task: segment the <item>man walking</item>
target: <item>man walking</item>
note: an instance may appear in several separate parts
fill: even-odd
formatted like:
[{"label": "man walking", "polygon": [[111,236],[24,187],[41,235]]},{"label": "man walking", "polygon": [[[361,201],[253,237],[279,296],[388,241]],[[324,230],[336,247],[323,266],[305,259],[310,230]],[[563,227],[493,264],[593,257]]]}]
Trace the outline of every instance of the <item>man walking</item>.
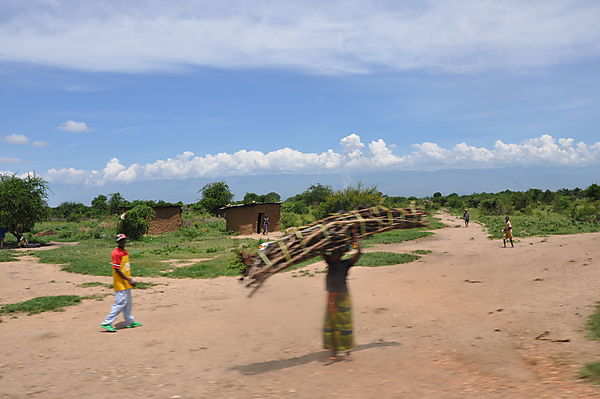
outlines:
[{"label": "man walking", "polygon": [[112,257],[113,287],[115,291],[115,301],[110,312],[100,326],[108,332],[118,332],[112,324],[120,313],[123,311],[126,323],[126,328],[132,328],[142,326],[142,323],[136,322],[132,314],[132,301],[131,290],[136,284],[131,277],[131,268],[127,251],[125,250],[126,242],[126,238],[125,234],[118,234],[116,237],[117,247],[112,251]]}]

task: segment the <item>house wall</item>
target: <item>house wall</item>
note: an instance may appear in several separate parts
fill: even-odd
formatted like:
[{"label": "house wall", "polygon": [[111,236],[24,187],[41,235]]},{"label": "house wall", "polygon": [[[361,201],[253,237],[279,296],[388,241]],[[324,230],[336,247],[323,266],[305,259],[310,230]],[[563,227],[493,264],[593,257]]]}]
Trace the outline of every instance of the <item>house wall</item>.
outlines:
[{"label": "house wall", "polygon": [[181,208],[177,207],[165,207],[163,208],[153,208],[157,216],[149,221],[149,229],[148,234],[153,235],[159,235],[168,232],[174,232],[182,226]]},{"label": "house wall", "polygon": [[227,230],[234,230],[241,234],[253,234],[257,232],[258,226],[258,217],[259,213],[263,213],[267,215],[269,219],[269,232],[280,230],[281,204],[257,204],[238,207],[234,207],[225,209],[226,226]]}]

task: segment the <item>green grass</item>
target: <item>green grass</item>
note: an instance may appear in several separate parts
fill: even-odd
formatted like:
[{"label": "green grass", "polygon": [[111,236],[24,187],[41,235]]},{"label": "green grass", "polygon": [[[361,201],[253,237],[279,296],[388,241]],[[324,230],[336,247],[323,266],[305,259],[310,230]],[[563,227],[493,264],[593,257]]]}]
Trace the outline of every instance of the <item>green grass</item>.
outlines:
[{"label": "green grass", "polygon": [[[129,243],[127,248],[132,266],[133,277],[153,277],[157,276],[180,277],[215,277],[219,275],[235,275],[235,271],[226,265],[236,260],[231,250],[242,244],[257,245],[255,240],[245,240],[233,239],[225,235],[194,240],[182,239],[175,232],[154,237],[146,237],[142,240]],[[51,250],[35,252],[35,255],[44,263],[62,264],[62,269],[69,272],[88,275],[107,276],[113,275],[110,265],[110,256],[115,245],[112,240],[90,239],[81,242],[74,246],[66,246]],[[214,258],[208,261],[198,263],[192,266],[175,268],[172,264],[161,262],[162,260],[177,259],[193,259],[196,258]],[[167,272],[172,268],[174,272]]]},{"label": "green grass", "polygon": [[[543,236],[573,234],[593,232],[600,232],[600,224],[596,223],[591,223],[578,221],[568,216],[546,210],[540,210],[532,214],[515,214],[509,215],[513,229],[513,236],[518,237]],[[471,220],[476,220],[482,223],[486,228],[490,238],[497,239],[504,237],[502,232],[506,215],[482,215],[478,209],[470,209]],[[455,215],[462,218],[462,211],[451,211]]]},{"label": "green grass", "polygon": [[61,295],[59,296],[51,296],[39,297],[26,301],[18,303],[4,305],[0,307],[0,315],[11,313],[26,313],[30,315],[36,314],[49,311],[62,311],[64,307],[79,304],[83,299],[87,299],[89,297],[83,297],[72,295]]},{"label": "green grass", "polygon": [[[598,302],[594,311],[588,318],[586,325],[586,328],[588,332],[588,338],[594,340],[600,340],[600,302]],[[586,379],[596,384],[600,384],[600,362],[593,362],[587,364],[579,373],[579,378]]]},{"label": "green grass", "polygon": [[363,254],[356,264],[356,266],[363,266],[372,267],[394,265],[408,263],[412,262],[420,258],[420,256],[412,254],[399,253],[385,252],[369,252]]},{"label": "green grass", "polygon": [[11,250],[1,250],[0,253],[0,262],[8,262],[17,261],[18,259],[17,251]]},{"label": "green grass", "polygon": [[600,384],[600,362],[593,362],[585,365],[583,369],[579,373],[579,378],[585,379],[595,384]]},{"label": "green grass", "polygon": [[385,244],[400,243],[406,241],[417,239],[433,235],[434,233],[427,230],[432,230],[439,229],[444,227],[443,223],[441,223],[439,218],[428,216],[429,225],[425,228],[403,229],[393,230],[377,234],[363,240],[363,246],[367,248],[379,244]]}]

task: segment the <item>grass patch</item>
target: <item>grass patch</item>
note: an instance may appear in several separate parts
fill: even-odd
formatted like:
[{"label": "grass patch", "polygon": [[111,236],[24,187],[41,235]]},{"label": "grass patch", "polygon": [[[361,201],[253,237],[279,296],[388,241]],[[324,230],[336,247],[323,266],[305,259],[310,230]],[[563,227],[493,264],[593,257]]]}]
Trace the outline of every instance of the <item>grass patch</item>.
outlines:
[{"label": "grass patch", "polygon": [[[215,277],[221,275],[235,275],[236,271],[227,265],[235,261],[232,249],[243,244],[257,246],[256,240],[245,240],[233,239],[227,236],[207,238],[191,241],[187,240],[183,242],[174,232],[160,236],[146,237],[140,241],[131,242],[127,248],[132,266],[132,277],[155,277],[159,276],[178,277]],[[66,246],[46,251],[40,251],[34,254],[44,263],[61,264],[63,270],[84,275],[111,276],[110,257],[115,244],[110,240],[93,239],[83,241],[74,246]],[[177,268],[171,272],[167,271],[173,268],[171,264],[160,261],[172,259],[190,259],[211,256],[213,259],[188,267]]]},{"label": "grass patch", "polygon": [[[515,214],[509,215],[513,229],[513,236],[520,237],[541,236],[574,234],[596,232],[600,231],[600,224],[578,221],[568,216],[545,210],[530,214]],[[486,228],[490,239],[499,239],[503,237],[502,230],[504,226],[505,215],[481,215],[478,209],[471,210],[471,218],[481,222]]]},{"label": "grass patch", "polygon": [[92,287],[101,286],[107,288],[112,288],[112,284],[105,283],[99,282],[88,282],[80,284],[77,286],[83,288],[88,288]]},{"label": "grass patch", "polygon": [[434,233],[428,230],[433,230],[443,228],[444,224],[439,219],[430,215],[427,217],[428,221],[428,227],[424,228],[404,229],[391,230],[389,231],[377,234],[363,240],[363,246],[366,248],[379,244],[385,244],[400,243],[406,241],[417,239],[433,235]]},{"label": "grass patch", "polygon": [[420,256],[412,254],[399,253],[385,252],[369,252],[363,254],[356,264],[356,266],[364,266],[371,267],[384,266],[408,263],[412,262],[420,258]]},{"label": "grass patch", "polygon": [[579,378],[585,379],[595,384],[600,384],[600,362],[587,363],[584,368],[578,374]]},{"label": "grass patch", "polygon": [[419,255],[423,255],[432,253],[432,251],[430,250],[426,250],[419,249],[411,251],[411,253]]},{"label": "grass patch", "polygon": [[0,262],[8,262],[17,261],[18,259],[17,251],[11,250],[1,250],[0,253]]},{"label": "grass patch", "polygon": [[595,340],[600,340],[600,301],[596,305],[595,311],[589,316],[587,322],[586,327],[588,331],[588,338]]},{"label": "grass patch", "polygon": [[26,313],[29,315],[37,314],[49,311],[63,311],[65,306],[72,306],[80,303],[83,299],[87,299],[87,297],[83,297],[72,295],[61,295],[59,296],[51,296],[39,297],[31,299],[30,300],[18,303],[4,305],[0,307],[0,315],[12,313]]}]

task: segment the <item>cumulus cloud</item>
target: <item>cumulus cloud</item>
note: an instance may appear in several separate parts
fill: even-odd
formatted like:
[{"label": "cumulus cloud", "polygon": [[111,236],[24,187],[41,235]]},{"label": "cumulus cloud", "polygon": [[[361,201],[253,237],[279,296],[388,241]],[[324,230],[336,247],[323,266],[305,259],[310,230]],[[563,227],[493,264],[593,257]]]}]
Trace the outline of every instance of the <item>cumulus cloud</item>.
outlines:
[{"label": "cumulus cloud", "polygon": [[542,2],[504,1],[382,1],[309,0],[301,2],[223,0],[218,2],[202,0],[124,2],[120,0],[96,2],[77,0],[66,2],[41,0],[13,1],[14,5],[5,8],[0,29],[3,44],[0,48],[0,60],[31,63],[88,71],[132,72],[170,70],[192,66],[229,67],[265,67],[288,68],[316,73],[362,73],[377,70],[407,70],[418,69],[449,72],[462,72],[493,68],[535,68],[580,60],[597,55],[600,41],[600,5],[597,1],[547,0]]},{"label": "cumulus cloud", "polygon": [[90,131],[90,130],[88,126],[85,122],[78,122],[70,120],[63,123],[56,128],[58,129],[75,133],[79,133],[83,132]]},{"label": "cumulus cloud", "polygon": [[41,141],[37,140],[32,142],[32,145],[36,147],[44,147],[49,145],[49,143],[45,141]]},{"label": "cumulus cloud", "polygon": [[11,134],[3,137],[2,140],[3,141],[10,144],[21,144],[19,145],[28,144],[30,139],[26,136],[21,134]]},{"label": "cumulus cloud", "polygon": [[188,150],[174,157],[145,164],[134,163],[126,166],[117,158],[110,159],[103,169],[85,170],[70,168],[50,169],[45,176],[50,182],[63,183],[99,185],[111,182],[149,181],[163,179],[182,179],[204,177],[218,177],[266,174],[320,174],[352,171],[419,170],[497,168],[512,166],[579,166],[600,165],[600,142],[588,144],[569,138],[555,139],[548,134],[519,143],[505,143],[499,140],[490,148],[472,146],[462,142],[447,149],[435,143],[425,142],[413,145],[414,152],[403,155],[394,154],[391,146],[381,139],[372,141],[366,146],[356,133],[340,139],[340,152],[329,149],[320,153],[308,153],[288,148],[267,152],[241,150],[234,153],[222,153],[199,156]]}]

